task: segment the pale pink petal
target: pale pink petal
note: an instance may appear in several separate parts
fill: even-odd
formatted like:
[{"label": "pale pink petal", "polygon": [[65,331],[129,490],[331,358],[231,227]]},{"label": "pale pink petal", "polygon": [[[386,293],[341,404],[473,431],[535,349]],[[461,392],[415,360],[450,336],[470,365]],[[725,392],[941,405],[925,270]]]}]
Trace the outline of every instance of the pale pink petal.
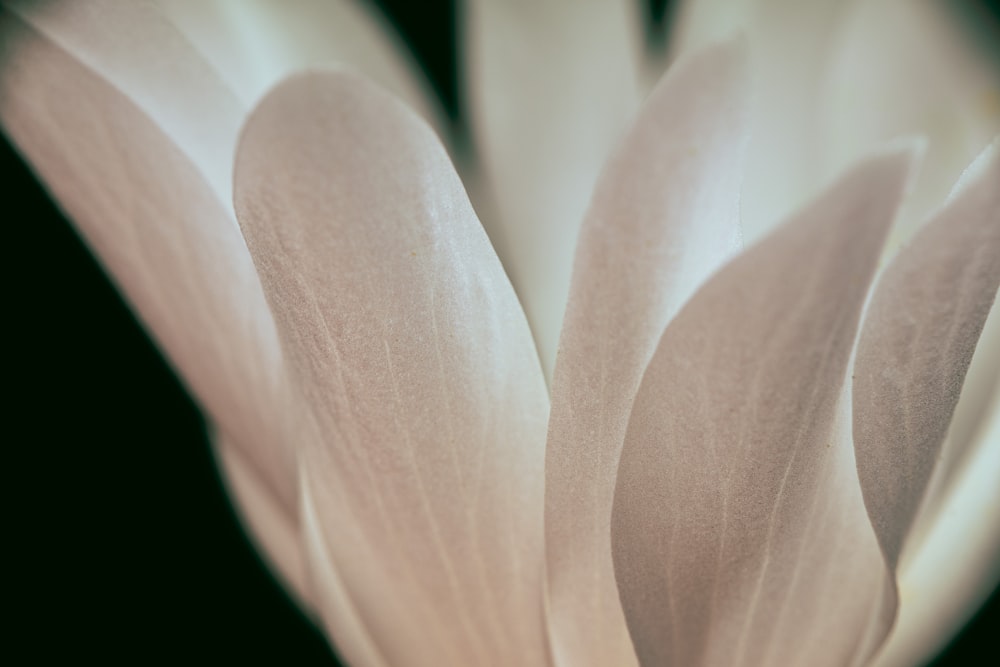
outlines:
[{"label": "pale pink petal", "polygon": [[[163,128],[126,94],[19,17],[0,8],[0,117],[6,132],[77,226],[203,407],[240,449],[280,506],[293,515],[296,506],[295,461],[284,427],[285,405],[284,367],[273,321],[253,265],[237,226],[205,175]],[[174,58],[184,72],[185,53],[172,54],[173,43],[165,41],[160,58]],[[112,13],[107,19],[112,26],[121,15]],[[207,127],[214,127],[215,118],[206,118]],[[199,87],[180,89],[185,96]],[[140,34],[144,24],[132,26]]]},{"label": "pale pink petal", "polygon": [[342,578],[334,567],[326,543],[318,514],[313,501],[313,494],[309,486],[309,473],[300,469],[300,498],[301,540],[306,569],[311,587],[311,597],[317,609],[317,614],[324,620],[336,639],[336,651],[353,667],[382,667],[388,665],[364,624],[353,601],[350,597]]},{"label": "pale pink petal", "polygon": [[527,2],[511,0],[473,0],[466,11],[466,83],[485,179],[496,199],[476,202],[489,234],[526,310],[547,377],[551,374],[569,286],[576,237],[599,171],[631,119],[638,102],[637,68],[639,36],[635,33],[631,3],[624,0],[563,0],[555,2]]},{"label": "pale pink petal", "polygon": [[110,84],[153,121],[193,163],[227,209],[231,207],[231,171],[236,139],[245,109],[219,76],[200,56],[177,29],[148,0],[96,0],[85,2],[34,2],[30,0],[13,0],[5,3],[12,12],[36,31]]},{"label": "pale pink petal", "polygon": [[247,456],[243,448],[234,444],[223,434],[214,434],[213,441],[218,465],[237,513],[258,551],[296,600],[306,609],[313,597],[310,591],[311,584],[300,542],[299,518],[297,508],[282,501],[272,489],[268,478]]},{"label": "pale pink petal", "polygon": [[637,394],[622,453],[612,515],[612,542],[615,572],[629,629],[642,665],[743,665],[774,664],[845,665],[862,660],[887,631],[896,600],[874,537],[865,516],[849,436],[845,376],[864,300],[885,238],[903,193],[911,155],[897,152],[870,159],[851,171],[784,226],[726,266],[703,286],[666,328]]},{"label": "pale pink petal", "polygon": [[[280,338],[301,395],[301,460],[324,549],[341,577],[346,597],[387,663],[413,665],[548,664],[542,618],[543,529],[542,524],[544,439],[548,406],[544,382],[524,314],[438,140],[414,113],[355,74],[314,72],[290,79],[266,96],[245,127],[236,163],[236,210],[278,324]],[[343,640],[335,617],[323,617],[335,643]]]},{"label": "pale pink petal", "polygon": [[292,2],[275,2],[271,0],[157,0],[157,4],[227,81],[245,105],[252,106],[267,90],[292,73],[306,68],[341,63],[356,68],[403,99],[433,124],[441,123],[441,114],[423,74],[393,29],[372,3],[358,0],[296,0]]},{"label": "pale pink petal", "polygon": [[621,610],[611,559],[610,520],[617,464],[635,391],[667,322],[708,275],[739,249],[739,198],[747,124],[746,76],[742,43],[715,47],[677,64],[649,98],[637,122],[602,175],[581,231],[569,300],[553,383],[553,400],[546,459],[546,531],[549,610],[553,652],[558,664],[570,666],[635,664],[635,656]]},{"label": "pale pink petal", "polygon": [[859,339],[855,362],[853,403],[855,448],[862,491],[871,521],[890,568],[894,570],[939,455],[979,336],[1000,283],[1000,162],[994,149],[987,167],[917,234],[885,270],[873,295]]}]

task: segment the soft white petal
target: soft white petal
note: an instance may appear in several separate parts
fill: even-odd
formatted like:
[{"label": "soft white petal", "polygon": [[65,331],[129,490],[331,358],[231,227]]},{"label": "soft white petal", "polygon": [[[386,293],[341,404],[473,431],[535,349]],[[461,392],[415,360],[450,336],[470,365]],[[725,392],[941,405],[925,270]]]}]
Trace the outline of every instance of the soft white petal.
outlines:
[{"label": "soft white petal", "polygon": [[[439,142],[415,114],[359,76],[340,72],[316,72],[291,78],[269,93],[248,120],[237,155],[235,200],[238,216],[277,322],[300,397],[301,460],[323,544],[359,619],[388,663],[413,665],[548,664],[542,617],[544,437],[549,403],[525,316]],[[336,642],[348,631],[329,613],[323,619]]]},{"label": "soft white petal", "polygon": [[870,159],[854,169],[781,228],[728,264],[698,291],[665,330],[638,392],[622,452],[612,515],[612,548],[623,608],[642,665],[854,664],[881,642],[894,612],[894,592],[864,510],[849,435],[849,401],[845,401],[845,377],[864,300],[886,235],[901,199],[911,159],[906,153],[893,153]]},{"label": "soft white petal", "polygon": [[874,145],[904,135],[924,135],[929,140],[926,162],[889,241],[892,248],[907,240],[932,211],[938,208],[963,170],[1000,131],[1000,53],[995,34],[984,33],[983,42],[976,42],[970,30],[962,30],[960,4],[928,0],[868,0],[855,3],[843,24],[827,68],[816,75],[825,79],[820,108],[824,151],[818,156],[829,170],[848,164]]},{"label": "soft white petal", "polygon": [[34,2],[30,0],[9,0],[4,3],[12,13],[109,83],[150,118],[193,162],[226,208],[230,208],[232,160],[237,136],[245,108],[213,69],[207,64],[178,30],[148,0],[96,0],[85,2]]},{"label": "soft white petal", "polygon": [[742,222],[748,240],[756,240],[801,205],[839,170],[828,169],[819,159],[824,150],[823,136],[819,134],[824,77],[841,23],[853,5],[854,1],[826,0],[804,2],[797,0],[691,0],[682,4],[669,46],[675,55],[693,50],[737,31],[745,32],[750,46],[750,66],[754,80],[755,104],[742,209]]},{"label": "soft white petal", "polygon": [[362,0],[202,0],[156,0],[159,6],[224,77],[245,105],[252,106],[268,89],[293,72],[306,68],[341,63],[354,67],[403,99],[433,124],[441,123],[440,110],[434,101],[425,78],[388,22],[370,3]]},{"label": "soft white petal", "polygon": [[901,568],[899,575],[900,614],[892,634],[873,664],[877,667],[908,667],[921,661],[942,647],[968,620],[1000,582],[1000,514],[1000,486],[997,482],[997,473],[1000,469],[1000,393],[994,393],[987,412],[974,439],[975,445],[957,475],[959,481],[939,509],[926,538],[912,549],[914,557]]},{"label": "soft white petal", "polygon": [[603,172],[581,230],[569,300],[553,382],[553,403],[546,457],[546,536],[549,612],[553,651],[558,664],[567,666],[636,664],[622,613],[611,560],[610,519],[617,464],[635,391],[667,322],[708,275],[740,248],[738,207],[747,127],[746,75],[742,43],[715,47],[677,64],[649,98],[636,124]]},{"label": "soft white petal", "polygon": [[[296,506],[295,459],[285,429],[287,391],[277,334],[253,264],[228,206],[220,201],[207,175],[175,141],[174,134],[192,142],[199,133],[216,127],[219,119],[211,109],[204,114],[205,127],[190,126],[191,134],[167,132],[156,116],[130,99],[131,92],[142,98],[144,93],[129,86],[130,67],[122,64],[119,79],[128,94],[18,16],[0,8],[0,118],[7,133],[73,221],[202,406],[242,450],[248,466],[252,466],[280,506],[293,515]],[[104,19],[111,28],[132,29],[132,36],[158,38],[162,24],[144,22],[151,16],[137,5],[117,4]],[[162,43],[159,58],[177,63],[177,77],[197,69],[179,42],[168,39]],[[121,48],[120,42],[103,42],[95,32],[93,49],[80,51],[103,63],[106,47]],[[207,82],[193,82],[191,89],[174,80],[184,94],[206,87],[204,103],[215,99]],[[181,113],[161,121],[175,130],[196,115]],[[72,28],[56,11],[39,19],[40,23]],[[136,49],[135,62],[153,57],[154,43]],[[86,18],[87,10],[82,4],[72,4],[69,15]],[[111,3],[95,2],[86,7],[112,7]],[[285,577],[294,583],[298,577],[290,571]],[[67,42],[81,36],[70,30]]]},{"label": "soft white petal", "polygon": [[493,202],[476,202],[488,232],[527,312],[547,377],[551,375],[567,296],[577,233],[599,171],[637,107],[637,46],[631,3],[621,0],[568,0],[541,2],[530,0],[472,0],[466,10],[467,93],[472,107],[475,137],[479,143],[485,178],[492,187]]},{"label": "soft white petal", "polygon": [[923,499],[942,446],[976,345],[1000,283],[1000,157],[994,148],[986,158],[988,166],[938,213],[894,259],[880,278],[869,305],[859,339],[854,374],[854,438],[859,476],[867,510],[890,568],[895,569],[905,541]]},{"label": "soft white petal", "polygon": [[266,479],[244,453],[245,448],[234,444],[225,434],[218,433],[212,438],[217,461],[231,499],[247,532],[268,564],[300,604],[307,610],[312,596],[300,537],[298,512],[295,506],[289,507],[278,498]]}]

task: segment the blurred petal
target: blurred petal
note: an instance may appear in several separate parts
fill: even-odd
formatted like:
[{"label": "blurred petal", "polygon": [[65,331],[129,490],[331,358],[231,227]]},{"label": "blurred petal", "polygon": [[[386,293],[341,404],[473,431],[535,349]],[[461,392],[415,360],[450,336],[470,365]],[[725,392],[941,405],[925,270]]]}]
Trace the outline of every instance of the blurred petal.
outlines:
[{"label": "blurred petal", "polygon": [[[388,664],[437,665],[519,664],[544,666],[548,661],[542,618],[542,524],[544,439],[548,408],[544,382],[523,312],[442,148],[432,132],[409,110],[356,75],[331,72],[297,75],[266,96],[245,127],[236,164],[236,209],[278,324],[279,333],[307,412],[302,419],[302,461],[321,538],[360,619]],[[344,630],[329,614],[324,619],[336,643],[345,642]]]},{"label": "blurred petal", "polygon": [[525,0],[473,0],[466,11],[467,83],[476,137],[482,150],[485,176],[492,184],[496,210],[487,202],[477,202],[490,236],[528,315],[546,374],[550,377],[568,292],[576,236],[598,173],[637,107],[638,38],[633,33],[632,3],[621,0],[566,0],[555,2],[532,2]]},{"label": "blurred petal", "polygon": [[85,2],[33,2],[29,0],[13,0],[5,3],[12,12],[41,35],[112,86],[154,122],[170,141],[190,159],[227,209],[231,207],[231,174],[236,138],[245,109],[215,71],[205,62],[184,37],[151,3],[144,0],[96,0]]},{"label": "blurred petal", "polygon": [[312,596],[321,618],[326,619],[327,627],[335,628],[337,641],[336,648],[351,667],[382,667],[388,664],[373,641],[346,589],[342,579],[334,568],[325,542],[308,480],[309,476],[306,471],[300,469],[300,511],[302,531],[302,542],[309,581],[312,587]]},{"label": "blurred petal", "polygon": [[957,633],[1000,582],[1000,522],[1000,486],[997,482],[997,472],[1000,468],[1000,392],[993,395],[989,408],[974,439],[974,445],[958,474],[959,482],[937,510],[930,533],[913,551],[914,557],[899,570],[900,615],[889,639],[873,664],[877,667],[907,667],[921,662]]},{"label": "blurred petal", "polygon": [[10,136],[74,221],[203,406],[246,452],[286,507],[296,507],[294,458],[283,436],[285,407],[284,370],[275,328],[252,263],[241,236],[199,170],[146,114],[114,87],[14,15],[0,11],[4,68],[0,72],[0,118]]},{"label": "blurred petal", "polygon": [[804,203],[837,172],[825,168],[818,158],[823,149],[823,137],[817,133],[823,101],[819,95],[825,82],[824,75],[840,24],[853,3],[837,0],[803,1],[797,0],[695,0],[681,3],[670,49],[676,54],[688,52],[739,31],[747,33],[755,94],[752,131],[742,206],[742,221],[748,240],[756,240]]},{"label": "blurred petal", "polygon": [[252,106],[269,89],[291,73],[305,68],[342,63],[356,68],[403,99],[433,124],[441,123],[440,111],[420,70],[385,18],[368,2],[353,0],[295,0],[280,2],[269,0],[157,0],[162,9],[225,78],[245,105]]},{"label": "blurred petal", "polygon": [[734,260],[702,287],[667,327],[637,393],[622,453],[612,515],[612,543],[615,571],[629,629],[642,665],[853,664],[882,639],[894,610],[894,594],[863,507],[845,413],[845,376],[861,310],[885,237],[902,196],[912,156],[897,151],[868,160],[835,183],[827,192],[769,237]]},{"label": "blurred petal", "polygon": [[894,570],[940,453],[976,345],[1000,283],[1000,162],[995,145],[984,158],[989,164],[919,232],[911,244],[901,250],[880,279],[869,306],[856,353],[853,402],[855,451],[865,504],[889,567]]},{"label": "blurred petal", "polygon": [[739,248],[738,207],[746,134],[746,76],[742,43],[717,47],[677,64],[647,101],[637,123],[603,173],[582,228],[553,386],[553,401],[546,460],[546,533],[550,622],[554,655],[559,665],[629,665],[636,661],[621,609],[611,560],[610,519],[617,463],[635,391],[666,324],[703,280]]},{"label": "blurred petal", "polygon": [[1000,131],[1000,52],[995,31],[980,25],[985,40],[977,44],[970,31],[961,29],[962,4],[927,0],[868,0],[855,3],[837,38],[834,56],[826,70],[821,110],[824,154],[819,157],[833,170],[851,162],[874,145],[902,135],[922,135],[928,138],[928,157],[890,239],[890,248],[904,242],[943,200],[962,171]]},{"label": "blurred petal", "polygon": [[298,514],[295,506],[289,507],[272,490],[267,479],[247,457],[244,447],[234,444],[232,440],[224,434],[216,434],[213,441],[219,467],[222,473],[230,497],[245,528],[261,555],[278,575],[303,608],[307,609],[312,596],[300,539]]}]

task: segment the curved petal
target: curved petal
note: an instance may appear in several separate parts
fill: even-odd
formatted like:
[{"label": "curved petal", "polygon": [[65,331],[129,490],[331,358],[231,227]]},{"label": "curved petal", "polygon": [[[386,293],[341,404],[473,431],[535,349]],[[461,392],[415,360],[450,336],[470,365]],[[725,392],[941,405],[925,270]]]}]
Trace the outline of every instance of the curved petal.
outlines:
[{"label": "curved petal", "polygon": [[283,364],[274,324],[253,265],[238,229],[206,178],[164,130],[122,92],[19,17],[0,9],[0,118],[6,131],[75,223],[203,407],[226,433],[248,449],[244,452],[279,501],[294,514],[296,505],[295,462],[284,424],[286,393]]},{"label": "curved petal", "polygon": [[268,0],[157,0],[159,6],[224,77],[245,105],[252,107],[267,90],[292,73],[306,68],[343,63],[356,68],[403,99],[436,127],[440,124],[442,115],[420,70],[383,16],[367,2],[355,0],[297,0],[278,3]]},{"label": "curved petal", "polygon": [[1000,532],[994,528],[1000,524],[1000,484],[996,483],[1000,462],[1000,392],[995,392],[975,439],[971,454],[958,471],[960,482],[937,509],[930,532],[913,551],[915,556],[899,570],[900,614],[892,633],[873,664],[877,667],[908,667],[921,661],[943,646],[968,620],[1000,582]]},{"label": "curved petal", "polygon": [[531,2],[523,0],[473,0],[467,9],[465,37],[468,62],[466,84],[485,177],[491,185],[495,202],[476,202],[490,236],[527,312],[546,374],[550,378],[567,297],[577,232],[599,172],[637,106],[637,39],[633,40],[630,12],[632,5],[624,0],[578,0],[555,2]]},{"label": "curved petal", "polygon": [[581,231],[569,300],[553,382],[553,402],[546,456],[546,538],[549,617],[555,661],[562,665],[635,665],[636,660],[621,610],[611,559],[610,520],[617,463],[636,389],[665,326],[703,280],[739,248],[739,198],[747,125],[746,74],[742,44],[712,48],[675,66],[647,101],[638,121],[602,174]]},{"label": "curved petal", "polygon": [[725,267],[702,287],[667,327],[639,388],[623,448],[612,513],[612,544],[616,577],[629,629],[642,665],[854,664],[882,638],[865,635],[871,629],[887,632],[895,600],[878,547],[864,513],[845,413],[845,377],[862,307],[884,240],[903,193],[911,156],[898,152],[871,159],[854,169],[791,221]]},{"label": "curved petal", "polygon": [[308,601],[313,599],[300,535],[298,514],[295,507],[288,507],[273,491],[268,480],[246,454],[246,446],[237,445],[226,434],[216,433],[212,440],[221,472],[230,498],[246,530],[263,558],[303,608],[308,609]]},{"label": "curved petal", "polygon": [[854,374],[854,440],[860,481],[866,507],[890,569],[894,570],[940,453],[976,345],[1000,282],[1000,162],[995,148],[984,158],[989,164],[923,228],[887,267],[872,297],[858,343]]},{"label": "curved petal", "polygon": [[[323,544],[362,623],[389,664],[548,664],[542,620],[542,472],[547,404],[545,387],[524,314],[438,140],[414,114],[355,74],[315,72],[291,78],[266,96],[245,127],[237,157],[235,199],[238,216],[278,324],[279,333],[306,410],[300,421],[302,462]],[[337,642],[342,629],[327,615],[326,626]]]},{"label": "curved petal", "polygon": [[912,195],[907,201],[888,244],[893,248],[906,241],[941,203],[964,169],[1000,131],[1000,53],[995,32],[977,44],[970,30],[962,31],[962,3],[903,0],[870,0],[858,2],[843,25],[825,76],[821,112],[824,154],[819,157],[832,169],[850,163],[871,146],[904,135],[922,135],[928,138],[928,155]]},{"label": "curved petal", "polygon": [[817,0],[806,2],[795,0],[690,0],[681,4],[670,48],[674,54],[689,52],[738,31],[747,33],[755,95],[753,117],[742,209],[742,221],[748,240],[756,240],[800,206],[837,172],[826,168],[819,158],[824,150],[823,137],[818,132],[825,72],[834,49],[841,24],[857,0]]},{"label": "curved petal", "polygon": [[149,117],[194,164],[212,187],[218,199],[228,210],[231,206],[231,173],[237,133],[246,110],[214,70],[202,59],[184,37],[151,3],[144,0],[95,0],[91,2],[33,2],[29,0],[12,0],[4,3],[11,12],[77,61],[100,76]]}]

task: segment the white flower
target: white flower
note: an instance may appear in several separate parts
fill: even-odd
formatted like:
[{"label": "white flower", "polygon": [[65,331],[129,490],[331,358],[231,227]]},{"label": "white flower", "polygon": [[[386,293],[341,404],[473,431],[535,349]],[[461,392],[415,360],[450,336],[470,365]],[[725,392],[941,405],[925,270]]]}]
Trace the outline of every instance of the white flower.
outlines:
[{"label": "white flower", "polygon": [[[355,665],[865,664],[877,653],[895,621],[899,579],[900,616],[877,664],[910,664],[938,647],[996,580],[999,444],[995,344],[973,353],[994,301],[1000,274],[1000,159],[994,142],[941,206],[958,173],[1000,129],[988,70],[950,38],[930,9],[887,0],[839,10],[840,3],[695,3],[681,18],[677,61],[632,118],[651,70],[628,33],[636,20],[619,2],[527,3],[474,0],[468,11],[469,78],[479,162],[462,166],[487,238],[438,139],[416,115],[358,74],[299,69],[339,60],[355,67],[437,122],[433,102],[370,14],[349,3],[302,2],[301,14],[276,4],[94,2],[7,3],[1,19],[0,119],[111,272],[219,429],[219,455],[250,528],[299,601],[314,612],[340,651]],[[880,141],[916,131],[928,136],[927,168],[913,178],[913,150],[877,148]],[[748,40],[704,47],[722,21],[703,17],[735,6]],[[916,44],[933,55],[916,86],[904,85]],[[892,251],[873,286],[882,248],[908,188]],[[891,24],[908,39],[870,39]],[[971,360],[973,392],[957,397]],[[741,253],[740,216],[754,245]]]}]

